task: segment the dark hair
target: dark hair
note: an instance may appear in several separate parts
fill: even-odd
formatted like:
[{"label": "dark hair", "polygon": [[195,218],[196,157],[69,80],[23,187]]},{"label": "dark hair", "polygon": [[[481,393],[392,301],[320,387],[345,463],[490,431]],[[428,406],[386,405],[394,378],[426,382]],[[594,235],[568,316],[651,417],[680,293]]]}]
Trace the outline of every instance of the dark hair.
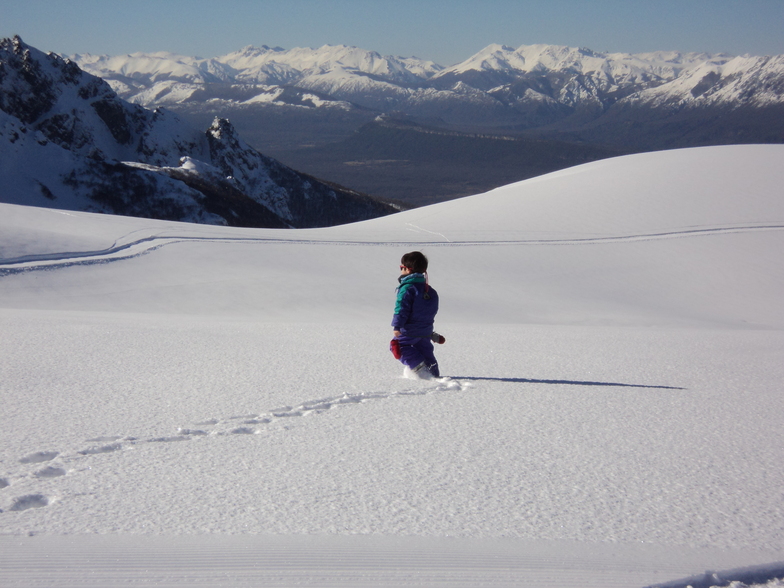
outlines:
[{"label": "dark hair", "polygon": [[428,266],[428,261],[424,254],[418,251],[415,251],[404,254],[401,259],[401,264],[415,273],[426,273]]}]

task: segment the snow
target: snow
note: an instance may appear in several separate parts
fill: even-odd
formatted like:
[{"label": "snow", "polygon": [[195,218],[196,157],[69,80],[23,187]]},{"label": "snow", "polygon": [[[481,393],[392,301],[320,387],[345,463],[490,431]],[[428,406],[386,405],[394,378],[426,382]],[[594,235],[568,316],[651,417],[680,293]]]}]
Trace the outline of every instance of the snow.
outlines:
[{"label": "snow", "polygon": [[[295,48],[287,51],[279,50],[257,50],[252,47],[247,47],[239,52],[221,57],[216,59],[238,70],[259,71],[270,75],[275,67],[280,67],[298,72],[305,76],[322,73],[337,69],[366,74],[381,75],[406,81],[410,81],[431,75],[439,68],[434,63],[412,58],[403,58],[391,56],[382,56],[376,52],[343,45],[325,45],[319,48]],[[248,81],[252,79],[252,73],[246,73],[239,76]]]},{"label": "snow", "polygon": [[[626,87],[642,84],[643,88],[622,99],[623,102],[684,105],[707,104],[753,105],[758,107],[781,103],[781,92],[776,90],[776,79],[780,79],[784,66],[784,56],[765,57],[743,56],[738,57],[722,54],[659,52],[635,54],[595,52],[587,49],[553,45],[525,45],[515,48],[494,44],[488,46],[463,62],[434,74],[434,78],[473,71],[482,72],[489,71],[544,74],[548,72],[578,73],[586,77],[588,84],[608,93]],[[593,87],[585,88],[577,86],[573,89],[563,88],[559,101],[568,104],[585,101],[598,100]],[[705,76],[716,76],[709,85],[700,89]],[[719,78],[723,81],[718,87],[712,87]]]},{"label": "snow", "polygon": [[[635,54],[598,52],[585,48],[543,44],[523,45],[517,48],[492,43],[459,64],[446,68],[425,60],[381,55],[375,52],[343,45],[325,45],[317,49],[298,47],[290,50],[248,47],[226,55],[208,59],[161,53],[108,56],[76,55],[70,57],[84,70],[107,80],[123,98],[141,105],[173,105],[202,100],[205,84],[218,83],[246,85],[287,86],[333,94],[333,98],[357,100],[364,106],[388,110],[384,101],[392,98],[412,104],[464,94],[459,89],[434,93],[432,88],[412,87],[445,76],[461,76],[469,72],[491,72],[496,80],[503,79],[507,89],[522,77],[555,75],[551,82],[560,87],[565,79],[572,79],[556,93],[560,103],[573,106],[583,102],[600,103],[607,107],[613,102],[607,95],[622,93],[621,103],[650,104],[654,106],[747,105],[762,107],[782,103],[782,94],[778,88],[784,66],[784,56],[733,56],[721,53],[687,53],[664,51]],[[273,98],[268,101],[265,93],[245,104],[295,106]],[[315,101],[311,107],[336,106],[334,100]],[[544,100],[544,95],[529,91],[526,99]],[[484,96],[484,101],[496,104],[492,96]]]},{"label": "snow", "polygon": [[[777,93],[775,80],[784,73],[784,56],[762,57],[744,56],[726,60],[713,59],[691,68],[678,78],[657,88],[649,88],[632,97],[630,100],[657,103],[676,102],[676,104],[687,104],[693,102],[704,104],[714,104],[723,102],[761,107],[782,102],[780,92]],[[712,87],[715,79],[723,81],[718,87]],[[707,87],[701,87],[703,80],[711,81]]]},{"label": "snow", "polygon": [[[87,72],[106,79],[126,98],[140,104],[176,104],[189,100],[198,89],[211,82],[229,82],[243,84],[287,85],[296,84],[303,88],[338,90],[385,89],[389,86],[401,91],[397,86],[372,80],[366,75],[381,76],[393,82],[418,82],[431,76],[442,68],[432,62],[410,57],[383,56],[375,52],[343,45],[325,45],[319,48],[295,48],[290,50],[249,47],[223,56],[207,59],[177,55],[166,52],[115,56],[72,55],[71,59]],[[320,101],[314,106],[331,106],[333,101]],[[254,102],[267,103],[265,96],[259,96]]]},{"label": "snow", "polygon": [[263,103],[271,103],[276,101],[285,91],[281,88],[275,88],[270,91],[266,91],[261,93],[250,99],[245,101],[244,104]]},{"label": "snow", "polygon": [[[352,225],[308,230],[233,229],[0,204],[0,547],[0,581],[9,586],[217,585],[238,586],[618,586],[746,584],[784,577],[784,430],[781,426],[784,336],[784,268],[779,257],[784,241],[782,145],[703,148],[628,156],[580,166],[478,195]],[[430,279],[443,301],[436,326],[448,341],[436,350],[445,380],[408,380],[387,349],[399,257],[415,248],[431,257]]]},{"label": "snow", "polygon": [[130,80],[143,77],[153,82],[162,76],[168,79],[175,79],[183,82],[200,83],[229,80],[235,72],[229,66],[214,59],[202,59],[165,52],[139,53],[117,56],[81,54],[71,56],[72,60],[80,64],[83,70],[99,77],[115,76],[120,75]]},{"label": "snow", "polygon": [[710,59],[719,62],[726,62],[731,57],[721,54],[712,55],[699,53],[658,52],[639,54],[611,53],[601,53],[582,48],[543,44],[525,45],[515,48],[495,44],[491,44],[463,62],[441,71],[435,77],[453,73],[462,73],[473,70],[481,71],[494,70],[516,70],[522,72],[571,71],[586,74],[596,74],[610,78],[632,81],[637,79],[641,76],[654,74],[664,80],[671,80],[677,78],[681,71],[697,66]]}]

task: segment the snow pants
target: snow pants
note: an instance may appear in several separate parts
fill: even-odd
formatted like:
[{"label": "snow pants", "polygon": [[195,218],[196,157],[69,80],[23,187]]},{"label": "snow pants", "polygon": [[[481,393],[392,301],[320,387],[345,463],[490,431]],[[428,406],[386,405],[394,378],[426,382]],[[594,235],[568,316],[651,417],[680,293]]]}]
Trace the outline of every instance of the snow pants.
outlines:
[{"label": "snow pants", "polygon": [[433,343],[429,337],[416,338],[404,336],[397,337],[399,343],[401,356],[400,361],[412,370],[424,361],[431,374],[436,377],[440,376],[438,364],[434,354],[434,348]]}]

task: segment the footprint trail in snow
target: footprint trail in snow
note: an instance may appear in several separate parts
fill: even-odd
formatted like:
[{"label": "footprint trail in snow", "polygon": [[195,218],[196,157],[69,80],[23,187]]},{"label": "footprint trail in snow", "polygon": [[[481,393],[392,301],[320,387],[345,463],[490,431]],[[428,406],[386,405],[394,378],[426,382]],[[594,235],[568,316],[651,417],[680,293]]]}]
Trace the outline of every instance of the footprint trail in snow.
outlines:
[{"label": "footprint trail in snow", "polygon": [[265,427],[281,420],[321,413],[344,406],[357,404],[400,396],[408,396],[423,395],[451,390],[462,390],[471,386],[471,383],[452,379],[447,377],[427,381],[427,386],[419,388],[411,388],[396,392],[383,392],[359,394],[352,395],[348,394],[336,397],[307,401],[296,406],[285,406],[263,413],[231,417],[223,420],[213,419],[200,422],[193,425],[198,429],[183,428],[178,431],[179,435],[184,438],[195,436],[238,434],[257,434],[263,432]]},{"label": "footprint trail in snow", "polygon": [[152,443],[167,443],[188,441],[216,436],[261,434],[271,426],[294,418],[317,414],[343,407],[396,397],[416,396],[448,391],[461,391],[473,385],[469,382],[444,377],[420,382],[415,386],[399,391],[352,394],[307,401],[295,406],[284,406],[263,413],[223,418],[211,418],[177,430],[176,435],[144,439],[137,437],[120,435],[99,437],[86,440],[83,447],[74,451],[64,452],[53,450],[34,451],[18,459],[18,463],[24,467],[22,471],[0,476],[0,513],[19,512],[48,506],[59,500],[56,492],[26,494],[8,498],[3,496],[12,492],[15,485],[31,480],[52,482],[61,477],[71,475],[92,466],[85,465],[85,460],[94,460],[97,456],[118,452]]}]

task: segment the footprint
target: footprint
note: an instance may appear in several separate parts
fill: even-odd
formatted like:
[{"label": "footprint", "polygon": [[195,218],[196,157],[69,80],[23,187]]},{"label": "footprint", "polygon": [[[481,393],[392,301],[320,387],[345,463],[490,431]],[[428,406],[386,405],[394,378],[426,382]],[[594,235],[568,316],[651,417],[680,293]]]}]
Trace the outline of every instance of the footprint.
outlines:
[{"label": "footprint", "polygon": [[299,417],[303,416],[303,412],[298,410],[290,410],[286,412],[272,412],[272,415],[277,418]]},{"label": "footprint", "polygon": [[147,442],[169,443],[174,442],[185,441],[189,441],[191,437],[184,436],[180,435],[182,436],[164,437],[151,439]]},{"label": "footprint", "polygon": [[49,461],[53,459],[59,455],[59,452],[50,451],[48,452],[39,452],[33,453],[20,459],[19,462],[23,464],[38,463]]},{"label": "footprint", "polygon": [[91,455],[114,452],[122,449],[122,445],[118,443],[112,444],[90,448],[78,452],[83,455]]},{"label": "footprint", "polygon": [[27,495],[16,498],[8,511],[18,512],[34,508],[40,508],[49,505],[49,498],[40,494],[35,494],[31,495]]},{"label": "footprint", "polygon": [[310,411],[315,411],[319,412],[331,409],[333,405],[331,401],[318,401],[313,404],[308,404],[303,406],[304,409]]},{"label": "footprint", "polygon": [[210,434],[206,431],[197,429],[191,429],[180,428],[177,433],[180,435],[201,436],[205,436]]},{"label": "footprint", "polygon": [[7,479],[3,478],[0,478],[0,489],[2,489],[7,487],[11,484],[10,483]]},{"label": "footprint", "polygon": [[48,466],[38,471],[34,475],[39,478],[51,478],[58,477],[66,475],[66,470],[58,467]]},{"label": "footprint", "polygon": [[123,437],[117,436],[105,436],[103,437],[97,437],[92,439],[88,439],[86,442],[91,443],[106,443],[110,442],[117,441]]},{"label": "footprint", "polygon": [[386,398],[385,395],[369,395],[364,397],[354,396],[349,396],[343,397],[337,400],[337,403],[342,405],[349,404],[357,404],[365,402],[368,400],[378,398]]},{"label": "footprint", "polygon": [[[451,390],[462,390],[473,384],[447,377],[427,381],[425,387],[417,386],[396,392],[381,392],[358,394],[346,394],[336,397],[310,400],[296,406],[281,406],[259,414],[237,415],[222,419],[213,418],[196,423],[195,426],[205,426],[223,425],[227,427],[220,430],[208,430],[180,428],[178,434],[184,436],[208,435],[245,434],[258,434],[262,431],[253,427],[255,425],[264,425],[280,420],[322,413],[341,406],[364,403],[377,400],[383,400],[395,397],[418,396]],[[231,421],[241,421],[236,424],[248,426],[237,426]]]}]

